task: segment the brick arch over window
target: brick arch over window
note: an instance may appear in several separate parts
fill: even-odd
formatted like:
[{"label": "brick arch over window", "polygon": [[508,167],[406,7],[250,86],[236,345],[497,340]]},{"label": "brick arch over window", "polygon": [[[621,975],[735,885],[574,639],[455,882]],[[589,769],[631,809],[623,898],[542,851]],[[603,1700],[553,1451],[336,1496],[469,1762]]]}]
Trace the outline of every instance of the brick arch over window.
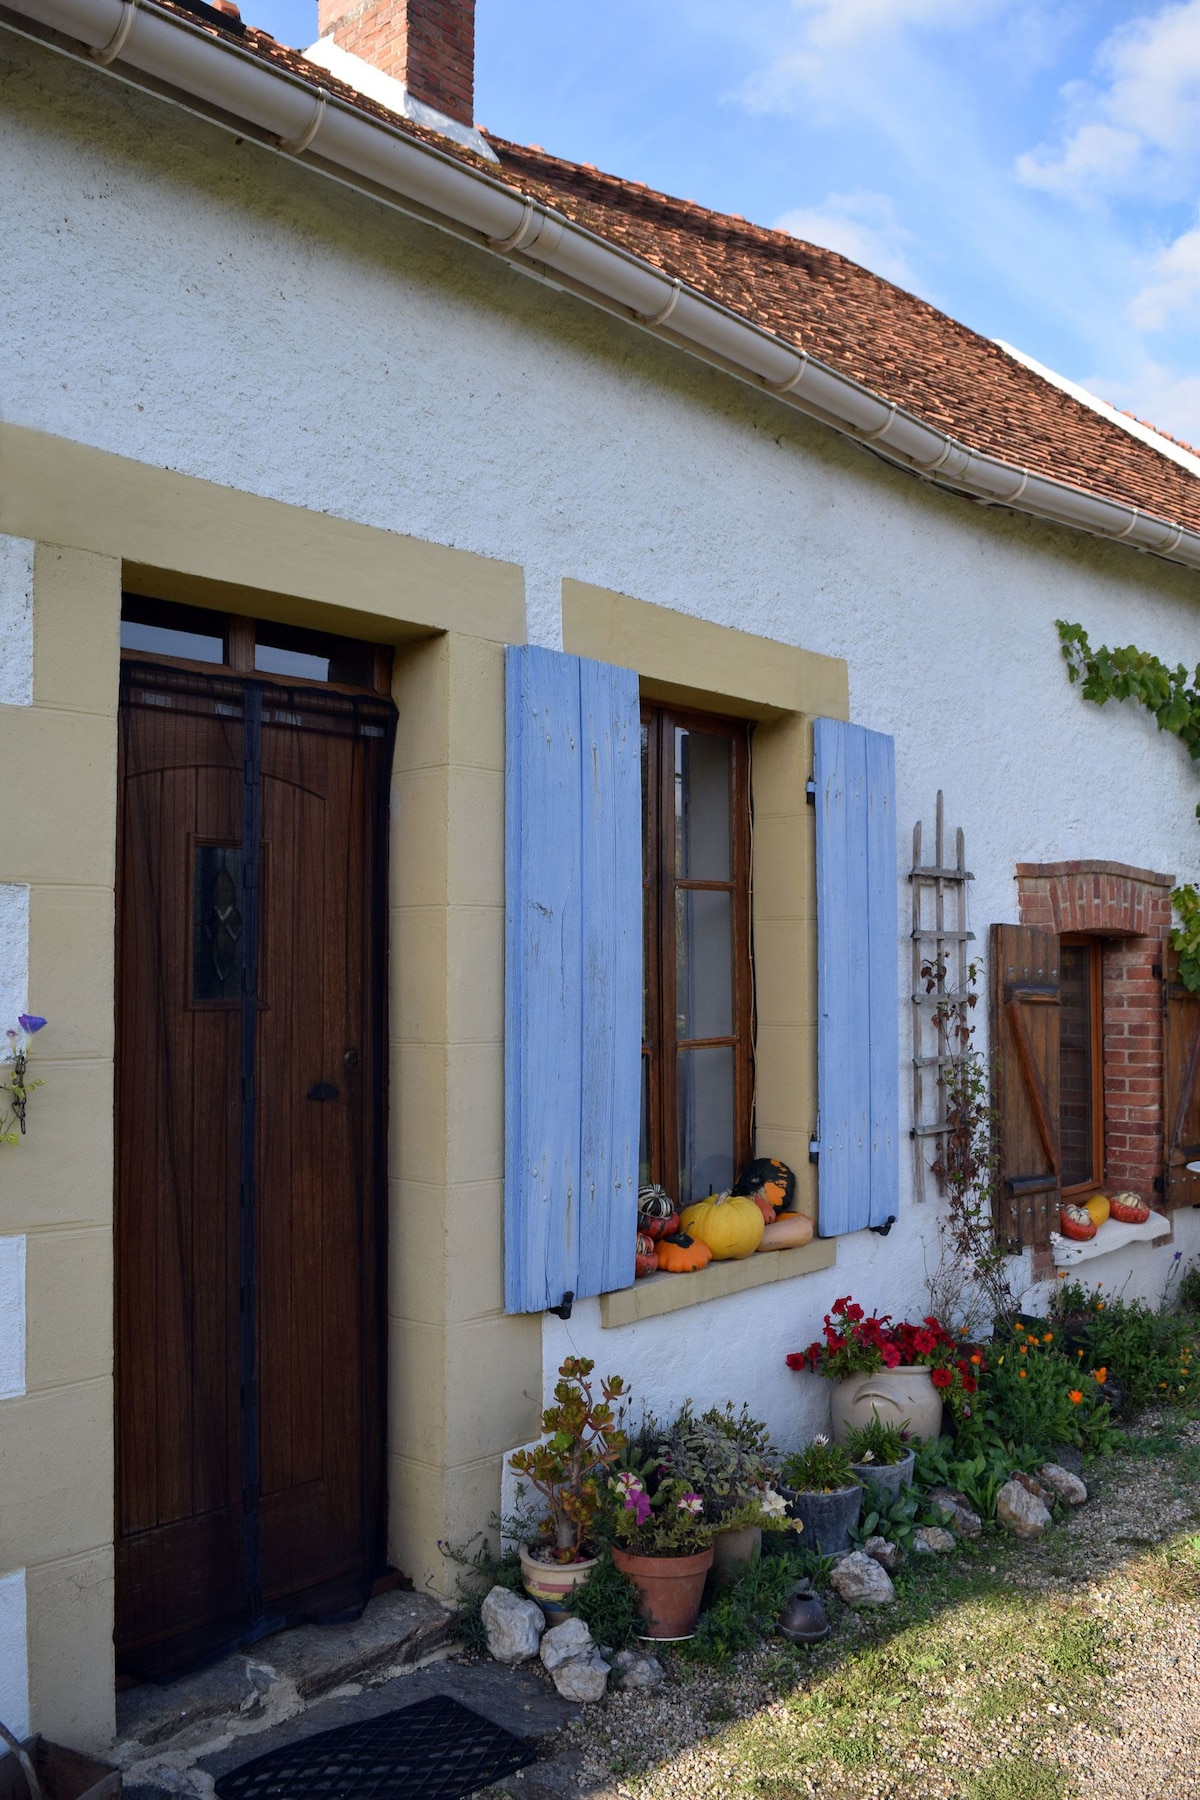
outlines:
[{"label": "brick arch over window", "polygon": [[1130,1188],[1150,1199],[1162,1174],[1162,1067],[1163,1045],[1161,969],[1164,942],[1171,924],[1172,876],[1116,862],[1083,860],[1041,864],[1017,864],[1020,924],[1064,935],[1084,934],[1104,940],[1102,967],[1103,1077],[1106,1183]]}]

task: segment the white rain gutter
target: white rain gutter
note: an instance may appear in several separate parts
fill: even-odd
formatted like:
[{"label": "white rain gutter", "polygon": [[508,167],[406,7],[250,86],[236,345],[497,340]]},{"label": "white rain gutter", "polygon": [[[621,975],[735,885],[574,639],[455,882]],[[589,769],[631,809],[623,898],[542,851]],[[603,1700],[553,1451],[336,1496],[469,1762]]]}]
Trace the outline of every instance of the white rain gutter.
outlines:
[{"label": "white rain gutter", "polygon": [[259,142],[502,256],[531,275],[574,292],[816,418],[939,486],[1076,528],[1200,569],[1200,533],[969,448],[819,360],[512,188],[342,101],[149,0],[5,0],[0,20],[14,30],[31,20],[43,30],[22,33],[65,53],[111,67],[121,78]]}]

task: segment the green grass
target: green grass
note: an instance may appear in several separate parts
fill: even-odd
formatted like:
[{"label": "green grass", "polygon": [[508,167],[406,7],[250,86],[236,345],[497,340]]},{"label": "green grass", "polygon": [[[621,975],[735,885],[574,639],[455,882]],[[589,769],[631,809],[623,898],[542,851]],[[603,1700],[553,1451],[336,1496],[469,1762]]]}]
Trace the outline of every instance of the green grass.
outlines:
[{"label": "green grass", "polygon": [[1048,1762],[1022,1755],[997,1761],[968,1780],[963,1800],[1063,1800],[1068,1791],[1066,1774],[1057,1762]]}]

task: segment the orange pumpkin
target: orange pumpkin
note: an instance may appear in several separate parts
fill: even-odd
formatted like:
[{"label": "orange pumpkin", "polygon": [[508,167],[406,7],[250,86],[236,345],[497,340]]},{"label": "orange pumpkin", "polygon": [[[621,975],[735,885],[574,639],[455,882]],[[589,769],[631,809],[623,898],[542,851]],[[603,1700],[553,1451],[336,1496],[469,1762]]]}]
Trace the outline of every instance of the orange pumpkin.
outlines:
[{"label": "orange pumpkin", "polygon": [[766,1225],[770,1225],[776,1221],[776,1208],[766,1196],[764,1192],[750,1196],[762,1214]]},{"label": "orange pumpkin", "polygon": [[703,1267],[712,1260],[712,1253],[706,1245],[680,1231],[658,1241],[656,1248],[659,1268],[669,1272],[692,1272]]},{"label": "orange pumpkin", "polygon": [[680,1215],[674,1211],[665,1217],[659,1217],[640,1214],[638,1219],[639,1231],[652,1240],[656,1241],[678,1230],[680,1226]]}]

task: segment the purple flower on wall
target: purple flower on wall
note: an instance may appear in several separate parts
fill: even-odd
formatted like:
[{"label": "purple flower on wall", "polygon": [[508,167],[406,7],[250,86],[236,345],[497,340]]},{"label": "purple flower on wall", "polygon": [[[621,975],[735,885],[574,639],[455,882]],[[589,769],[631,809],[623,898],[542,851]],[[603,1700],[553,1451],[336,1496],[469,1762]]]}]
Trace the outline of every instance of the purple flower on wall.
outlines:
[{"label": "purple flower on wall", "polygon": [[48,1021],[44,1018],[36,1015],[22,1014],[18,1016],[18,1023],[27,1034],[34,1034],[44,1027]]}]

